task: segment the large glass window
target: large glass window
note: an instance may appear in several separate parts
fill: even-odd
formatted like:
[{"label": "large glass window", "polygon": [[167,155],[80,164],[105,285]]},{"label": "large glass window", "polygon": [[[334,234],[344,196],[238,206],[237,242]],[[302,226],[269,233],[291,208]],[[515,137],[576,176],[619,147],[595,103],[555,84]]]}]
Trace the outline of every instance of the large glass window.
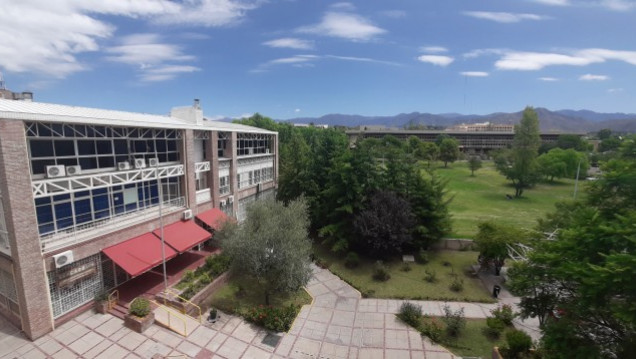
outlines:
[{"label": "large glass window", "polygon": [[274,136],[269,134],[247,133],[239,133],[237,136],[237,156],[243,156],[265,154],[270,153],[272,147],[274,143]]}]

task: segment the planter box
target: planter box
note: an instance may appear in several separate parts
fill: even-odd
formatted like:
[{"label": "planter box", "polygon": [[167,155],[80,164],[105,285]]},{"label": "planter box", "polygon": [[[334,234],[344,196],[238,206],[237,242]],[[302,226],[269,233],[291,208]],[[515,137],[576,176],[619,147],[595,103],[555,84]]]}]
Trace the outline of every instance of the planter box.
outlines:
[{"label": "planter box", "polygon": [[135,316],[131,314],[127,314],[124,318],[124,322],[125,326],[132,330],[137,332],[142,333],[147,329],[154,323],[155,318],[153,312],[150,312],[148,315],[142,318]]},{"label": "planter box", "polygon": [[108,312],[109,301],[96,301],[95,304],[95,309],[97,313],[103,314],[107,314]]}]

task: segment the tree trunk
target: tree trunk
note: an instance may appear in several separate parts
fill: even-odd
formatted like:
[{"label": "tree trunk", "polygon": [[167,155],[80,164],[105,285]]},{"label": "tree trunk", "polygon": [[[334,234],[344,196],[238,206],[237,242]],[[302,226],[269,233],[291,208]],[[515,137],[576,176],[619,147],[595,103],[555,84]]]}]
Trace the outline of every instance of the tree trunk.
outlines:
[{"label": "tree trunk", "polygon": [[444,167],[447,168],[447,163],[449,162],[445,161],[444,162]]}]

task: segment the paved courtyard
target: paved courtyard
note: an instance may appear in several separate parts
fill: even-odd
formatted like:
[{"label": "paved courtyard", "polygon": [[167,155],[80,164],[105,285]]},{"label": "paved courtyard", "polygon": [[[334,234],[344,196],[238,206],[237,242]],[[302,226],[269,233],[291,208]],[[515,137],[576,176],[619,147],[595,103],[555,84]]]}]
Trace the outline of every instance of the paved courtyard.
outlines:
[{"label": "paved courtyard", "polygon": [[[314,299],[312,305],[304,306],[289,332],[278,338],[234,316],[222,315],[217,323],[198,326],[184,337],[159,326],[155,325],[142,334],[134,333],[123,326],[123,321],[110,315],[95,314],[91,311],[86,312],[34,342],[27,340],[13,327],[5,322],[0,322],[0,358],[155,358],[172,357],[207,358],[295,358],[300,359],[373,358],[405,358],[450,359],[455,357],[443,347],[436,345],[396,319],[395,314],[403,300],[362,299],[357,291],[328,271],[314,267],[314,275],[307,288]],[[496,305],[472,303],[449,303],[452,309],[464,308],[466,316],[470,318],[485,318]],[[424,313],[441,316],[444,302],[426,301],[411,301],[422,306]]]}]

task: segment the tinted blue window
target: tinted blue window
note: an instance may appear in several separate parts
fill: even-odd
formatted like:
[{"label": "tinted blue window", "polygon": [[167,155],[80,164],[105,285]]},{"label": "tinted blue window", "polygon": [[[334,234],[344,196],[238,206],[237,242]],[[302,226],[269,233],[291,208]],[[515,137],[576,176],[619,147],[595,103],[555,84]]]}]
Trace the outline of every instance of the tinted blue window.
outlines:
[{"label": "tinted blue window", "polygon": [[51,206],[50,205],[48,206],[44,206],[36,207],[36,212],[38,223],[41,224],[49,223],[53,222],[53,215]]}]

